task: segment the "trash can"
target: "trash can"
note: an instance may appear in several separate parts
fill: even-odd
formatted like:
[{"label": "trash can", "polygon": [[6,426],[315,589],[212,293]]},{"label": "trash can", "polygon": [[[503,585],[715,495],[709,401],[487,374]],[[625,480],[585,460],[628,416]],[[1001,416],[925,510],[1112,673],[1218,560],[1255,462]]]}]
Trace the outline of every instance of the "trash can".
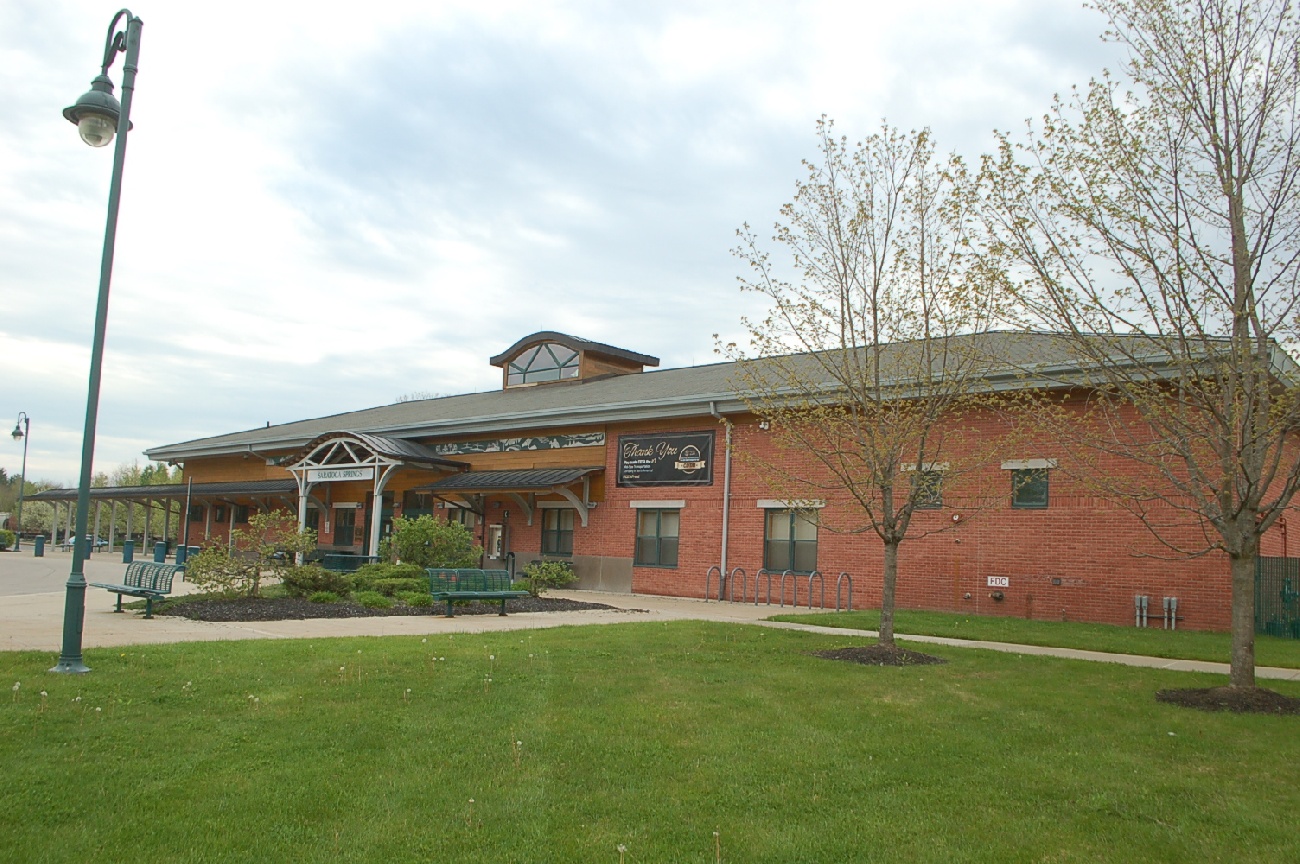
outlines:
[{"label": "trash can", "polygon": [[188,547],[182,545],[178,545],[175,554],[175,564],[178,566],[184,565],[188,554]]},{"label": "trash can", "polygon": [[34,557],[40,558],[44,556],[45,539],[43,535],[37,535],[34,542]]},{"label": "trash can", "polygon": [[123,550],[123,563],[132,563],[134,559],[134,541],[132,540],[128,539],[123,541],[122,552]]},{"label": "trash can", "polygon": [[154,544],[154,554],[153,559],[155,563],[165,563],[167,550],[167,543],[164,541],[159,541]]}]

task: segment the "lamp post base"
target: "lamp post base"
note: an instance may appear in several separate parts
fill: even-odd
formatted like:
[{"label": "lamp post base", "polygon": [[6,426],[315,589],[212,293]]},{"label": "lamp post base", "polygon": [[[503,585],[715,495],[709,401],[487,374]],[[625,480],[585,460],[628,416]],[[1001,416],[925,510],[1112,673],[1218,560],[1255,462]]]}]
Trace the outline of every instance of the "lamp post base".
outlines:
[{"label": "lamp post base", "polygon": [[80,674],[88,673],[92,670],[87,666],[79,659],[65,660],[61,658],[57,665],[48,670],[53,673]]}]

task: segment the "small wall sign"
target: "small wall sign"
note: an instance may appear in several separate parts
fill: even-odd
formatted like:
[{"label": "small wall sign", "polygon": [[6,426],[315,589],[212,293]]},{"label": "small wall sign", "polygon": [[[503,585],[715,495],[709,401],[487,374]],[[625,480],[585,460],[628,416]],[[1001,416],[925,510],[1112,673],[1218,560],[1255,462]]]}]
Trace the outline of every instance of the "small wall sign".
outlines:
[{"label": "small wall sign", "polygon": [[1009,587],[1009,577],[1003,576],[989,576],[987,579],[987,587],[1004,588]]}]

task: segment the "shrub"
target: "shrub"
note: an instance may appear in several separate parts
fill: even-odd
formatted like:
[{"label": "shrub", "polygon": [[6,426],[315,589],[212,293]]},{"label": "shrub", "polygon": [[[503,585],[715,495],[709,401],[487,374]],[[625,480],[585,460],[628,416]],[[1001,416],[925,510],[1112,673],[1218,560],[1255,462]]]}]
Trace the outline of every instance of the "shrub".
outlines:
[{"label": "shrub", "polygon": [[377,591],[385,596],[394,597],[401,593],[418,592],[427,590],[428,586],[427,580],[423,578],[384,578],[373,580],[371,589]]},{"label": "shrub", "polygon": [[577,578],[570,563],[566,561],[552,561],[539,560],[530,563],[523,568],[520,583],[532,596],[537,597],[552,588],[561,588],[573,583]]},{"label": "shrub", "polygon": [[340,595],[330,591],[316,591],[309,596],[309,601],[315,603],[337,603],[341,599]]},{"label": "shrub", "polygon": [[469,568],[477,566],[483,551],[481,547],[475,545],[472,533],[460,523],[438,520],[429,515],[423,515],[415,519],[400,517],[394,520],[389,547],[389,551],[404,563],[421,567]]},{"label": "shrub", "polygon": [[353,591],[381,590],[375,584],[381,580],[410,579],[418,580],[418,588],[424,588],[428,586],[422,567],[411,564],[372,563],[364,565],[349,576]]},{"label": "shrub", "polygon": [[204,592],[231,595],[246,595],[255,596],[260,575],[257,561],[241,557],[232,557],[225,546],[213,546],[203,550],[187,560],[185,570],[185,579]]},{"label": "shrub", "polygon": [[327,592],[337,594],[346,594],[352,589],[352,583],[346,574],[326,570],[318,565],[313,564],[286,569],[281,576],[283,587],[290,596],[305,596],[318,592]]},{"label": "shrub", "polygon": [[434,605],[434,601],[431,595],[426,591],[412,591],[399,594],[399,599],[406,605],[412,607],[430,607]]},{"label": "shrub", "polygon": [[14,532],[7,529],[0,529],[0,551],[5,550],[13,546],[17,537]]},{"label": "shrub", "polygon": [[390,608],[395,605],[394,600],[375,591],[362,591],[353,595],[354,599],[362,606],[368,608]]}]

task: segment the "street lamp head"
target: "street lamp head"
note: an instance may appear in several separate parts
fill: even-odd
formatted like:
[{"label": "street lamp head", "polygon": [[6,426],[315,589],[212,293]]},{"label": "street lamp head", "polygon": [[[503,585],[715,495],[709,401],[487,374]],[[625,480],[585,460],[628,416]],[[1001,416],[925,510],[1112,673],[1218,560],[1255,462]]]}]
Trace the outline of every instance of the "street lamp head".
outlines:
[{"label": "street lamp head", "polygon": [[79,98],[74,105],[63,110],[66,119],[77,125],[82,140],[92,147],[102,147],[110,143],[116,133],[121,113],[120,104],[114,96],[112,81],[104,74],[99,74],[92,82],[91,89]]},{"label": "street lamp head", "polygon": [[23,439],[25,435],[23,428],[25,422],[29,427],[30,419],[25,412],[20,412],[14,429],[11,434],[13,439],[16,441]]},{"label": "street lamp head", "polygon": [[13,440],[20,440],[25,436],[19,424],[16,425],[12,433]]}]

